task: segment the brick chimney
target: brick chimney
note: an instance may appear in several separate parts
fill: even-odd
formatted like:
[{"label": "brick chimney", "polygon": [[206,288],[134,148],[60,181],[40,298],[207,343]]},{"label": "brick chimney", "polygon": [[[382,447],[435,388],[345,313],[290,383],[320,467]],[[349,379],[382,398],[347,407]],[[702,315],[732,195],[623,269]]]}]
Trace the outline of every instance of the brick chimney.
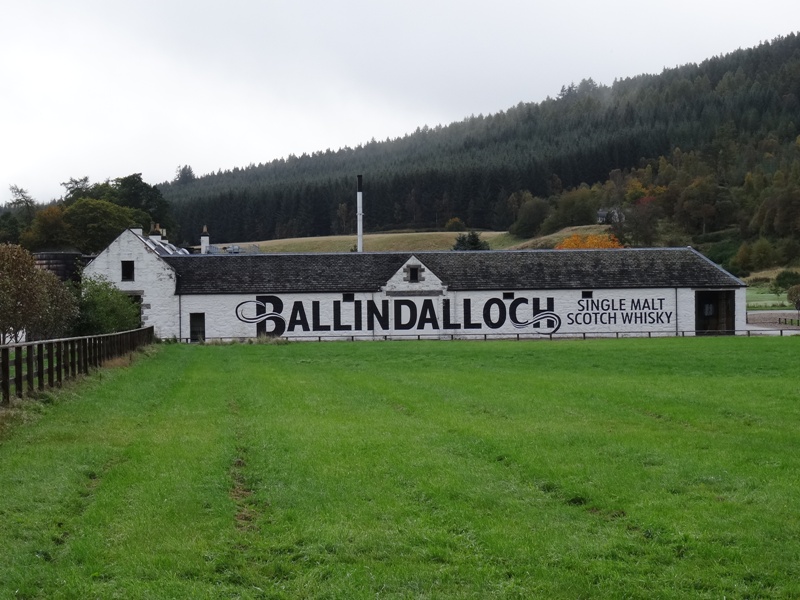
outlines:
[{"label": "brick chimney", "polygon": [[151,240],[157,243],[161,243],[161,230],[159,224],[155,223],[152,227],[149,236]]}]

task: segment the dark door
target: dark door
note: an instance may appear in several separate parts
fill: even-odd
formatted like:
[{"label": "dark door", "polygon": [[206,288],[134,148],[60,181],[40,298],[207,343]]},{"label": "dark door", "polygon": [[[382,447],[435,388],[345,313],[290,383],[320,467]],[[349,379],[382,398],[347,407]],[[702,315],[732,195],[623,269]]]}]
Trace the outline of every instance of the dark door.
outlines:
[{"label": "dark door", "polygon": [[190,313],[190,340],[193,342],[201,342],[205,340],[205,313]]},{"label": "dark door", "polygon": [[735,333],[735,291],[696,291],[696,334],[701,335],[721,335],[726,334],[731,335]]}]

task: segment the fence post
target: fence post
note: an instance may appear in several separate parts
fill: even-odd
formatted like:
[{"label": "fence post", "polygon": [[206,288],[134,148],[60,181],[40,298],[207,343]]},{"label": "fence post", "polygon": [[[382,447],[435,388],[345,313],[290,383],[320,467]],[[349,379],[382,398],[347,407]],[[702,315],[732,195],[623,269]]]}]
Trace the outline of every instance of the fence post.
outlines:
[{"label": "fence post", "polygon": [[35,372],[34,362],[36,345],[26,345],[26,370],[27,388],[29,394],[33,392],[35,388],[35,384],[34,380]]},{"label": "fence post", "polygon": [[9,347],[3,347],[0,351],[0,385],[2,388],[2,393],[0,397],[2,404],[6,405],[10,403],[10,362]]},{"label": "fence post", "polygon": [[70,360],[69,359],[70,377],[75,378],[77,374],[77,355],[78,353],[77,344],[73,339],[67,342],[69,348],[69,352]]},{"label": "fence post", "polygon": [[47,371],[48,383],[48,387],[52,389],[54,386],[54,354],[53,341],[47,343],[47,352],[48,364]]},{"label": "fence post", "polygon": [[56,358],[56,379],[58,387],[62,387],[63,377],[63,370],[64,354],[63,350],[64,342],[60,341],[55,342]]},{"label": "fence post", "polygon": [[23,366],[21,347],[15,345],[14,351],[15,377],[14,375],[15,391],[17,397],[21,398],[23,394]]},{"label": "fence post", "polygon": [[44,391],[44,343],[40,342],[37,346],[37,364],[38,386],[38,391]]}]

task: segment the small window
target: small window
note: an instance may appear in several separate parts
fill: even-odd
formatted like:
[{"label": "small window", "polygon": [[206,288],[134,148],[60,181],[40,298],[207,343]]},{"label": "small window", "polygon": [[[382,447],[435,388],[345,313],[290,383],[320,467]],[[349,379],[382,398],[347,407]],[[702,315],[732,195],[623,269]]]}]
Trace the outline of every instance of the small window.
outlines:
[{"label": "small window", "polygon": [[420,268],[417,266],[410,266],[408,272],[409,282],[414,283],[418,283],[420,280]]},{"label": "small window", "polygon": [[593,292],[591,291],[582,291],[582,296],[580,296],[584,299],[592,299],[593,297]]},{"label": "small window", "polygon": [[135,275],[134,266],[134,261],[121,261],[121,281],[134,281],[134,273]]}]

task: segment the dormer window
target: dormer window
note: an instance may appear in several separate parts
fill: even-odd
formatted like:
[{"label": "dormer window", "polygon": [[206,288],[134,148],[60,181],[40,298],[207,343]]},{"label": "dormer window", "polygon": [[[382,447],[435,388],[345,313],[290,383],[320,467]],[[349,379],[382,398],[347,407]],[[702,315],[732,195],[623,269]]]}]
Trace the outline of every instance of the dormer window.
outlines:
[{"label": "dormer window", "polygon": [[424,279],[423,273],[425,269],[420,265],[406,265],[404,269],[404,281],[408,283],[419,283],[425,280]]},{"label": "dormer window", "polygon": [[135,277],[134,261],[124,260],[121,263],[121,281],[134,281]]},{"label": "dormer window", "polygon": [[386,286],[381,288],[387,296],[413,296],[417,297],[428,296],[441,296],[446,290],[446,285],[415,256],[411,256],[394,274],[387,282]]}]

